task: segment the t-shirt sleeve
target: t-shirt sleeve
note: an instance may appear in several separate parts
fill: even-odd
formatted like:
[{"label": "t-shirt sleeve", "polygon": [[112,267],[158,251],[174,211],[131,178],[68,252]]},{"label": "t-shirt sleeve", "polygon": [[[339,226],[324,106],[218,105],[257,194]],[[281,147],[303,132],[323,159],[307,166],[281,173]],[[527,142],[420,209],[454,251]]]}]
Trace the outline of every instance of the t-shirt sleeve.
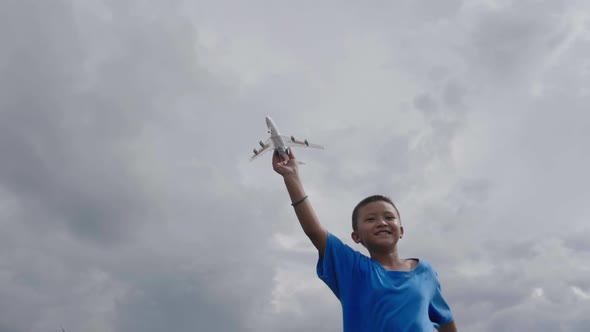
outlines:
[{"label": "t-shirt sleeve", "polygon": [[430,302],[429,309],[429,316],[431,321],[434,325],[437,330],[441,327],[453,321],[453,316],[450,308],[443,296],[441,286],[438,277],[437,273],[433,270],[435,278],[436,288],[433,296]]},{"label": "t-shirt sleeve", "polygon": [[360,254],[345,244],[338,238],[330,233],[328,233],[327,241],[323,256],[320,256],[317,263],[316,271],[319,278],[326,283],[339,300],[343,294],[349,288],[352,283],[353,270],[355,265],[358,260]]}]

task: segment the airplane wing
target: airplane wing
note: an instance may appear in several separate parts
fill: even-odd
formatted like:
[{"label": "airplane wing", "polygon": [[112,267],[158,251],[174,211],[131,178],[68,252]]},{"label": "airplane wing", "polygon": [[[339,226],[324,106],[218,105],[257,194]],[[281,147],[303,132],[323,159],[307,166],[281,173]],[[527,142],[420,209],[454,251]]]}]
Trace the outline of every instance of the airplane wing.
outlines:
[{"label": "airplane wing", "polygon": [[254,149],[254,155],[250,158],[250,162],[251,161],[257,158],[261,155],[268,151],[273,149],[273,145],[270,139],[267,139],[266,143],[265,141],[264,143],[264,147],[263,147],[259,150]]},{"label": "airplane wing", "polygon": [[320,145],[311,143],[307,140],[306,139],[302,141],[297,139],[293,136],[282,136],[283,140],[287,146],[307,147],[310,148],[324,149],[324,147]]}]

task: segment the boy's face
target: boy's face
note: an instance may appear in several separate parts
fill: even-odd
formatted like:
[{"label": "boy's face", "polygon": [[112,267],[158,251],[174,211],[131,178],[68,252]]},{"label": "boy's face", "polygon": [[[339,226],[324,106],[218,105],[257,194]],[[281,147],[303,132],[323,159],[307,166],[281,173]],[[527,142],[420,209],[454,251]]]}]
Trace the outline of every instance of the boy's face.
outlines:
[{"label": "boy's face", "polygon": [[400,223],[400,219],[396,210],[390,203],[383,201],[376,201],[363,206],[359,210],[357,224],[357,231],[352,231],[352,239],[357,243],[361,243],[370,251],[375,249],[379,250],[394,248],[398,241],[403,235],[403,228]]}]

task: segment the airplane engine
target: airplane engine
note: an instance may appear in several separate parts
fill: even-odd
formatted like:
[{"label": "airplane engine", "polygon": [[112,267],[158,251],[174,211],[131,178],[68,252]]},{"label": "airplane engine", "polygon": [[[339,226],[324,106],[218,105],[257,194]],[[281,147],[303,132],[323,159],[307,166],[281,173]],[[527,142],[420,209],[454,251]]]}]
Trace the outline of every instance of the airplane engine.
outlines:
[{"label": "airplane engine", "polygon": [[307,139],[305,139],[304,142],[308,147],[309,145],[309,143]]},{"label": "airplane engine", "polygon": [[290,137],[292,142],[295,142],[296,140],[294,136],[292,136]]},{"label": "airplane engine", "polygon": [[253,149],[254,154],[257,155],[258,155],[259,152],[255,149]]},{"label": "airplane engine", "polygon": [[264,147],[265,146],[263,142],[261,141],[259,141],[259,145],[262,147]]}]

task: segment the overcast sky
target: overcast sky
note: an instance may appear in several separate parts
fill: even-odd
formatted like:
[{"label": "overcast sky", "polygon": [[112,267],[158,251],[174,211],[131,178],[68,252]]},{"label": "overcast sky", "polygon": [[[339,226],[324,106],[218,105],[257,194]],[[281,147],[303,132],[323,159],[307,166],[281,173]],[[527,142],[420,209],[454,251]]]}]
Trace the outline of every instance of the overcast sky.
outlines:
[{"label": "overcast sky", "polygon": [[318,254],[300,229],[281,177],[272,171],[269,154],[249,163],[252,149],[267,138],[264,116],[272,116],[282,133],[325,145],[327,150],[295,149],[306,189],[323,226],[359,251],[367,252],[350,240],[352,208],[364,197],[378,193],[390,196],[399,206],[406,233],[399,246],[403,257],[420,257],[434,264],[461,331],[587,331],[590,321],[590,192],[587,172],[590,168],[590,5],[585,1],[457,1],[278,1],[0,0],[0,315],[0,332],[75,331],[93,332],[172,331],[342,331],[340,303],[314,272]]}]

